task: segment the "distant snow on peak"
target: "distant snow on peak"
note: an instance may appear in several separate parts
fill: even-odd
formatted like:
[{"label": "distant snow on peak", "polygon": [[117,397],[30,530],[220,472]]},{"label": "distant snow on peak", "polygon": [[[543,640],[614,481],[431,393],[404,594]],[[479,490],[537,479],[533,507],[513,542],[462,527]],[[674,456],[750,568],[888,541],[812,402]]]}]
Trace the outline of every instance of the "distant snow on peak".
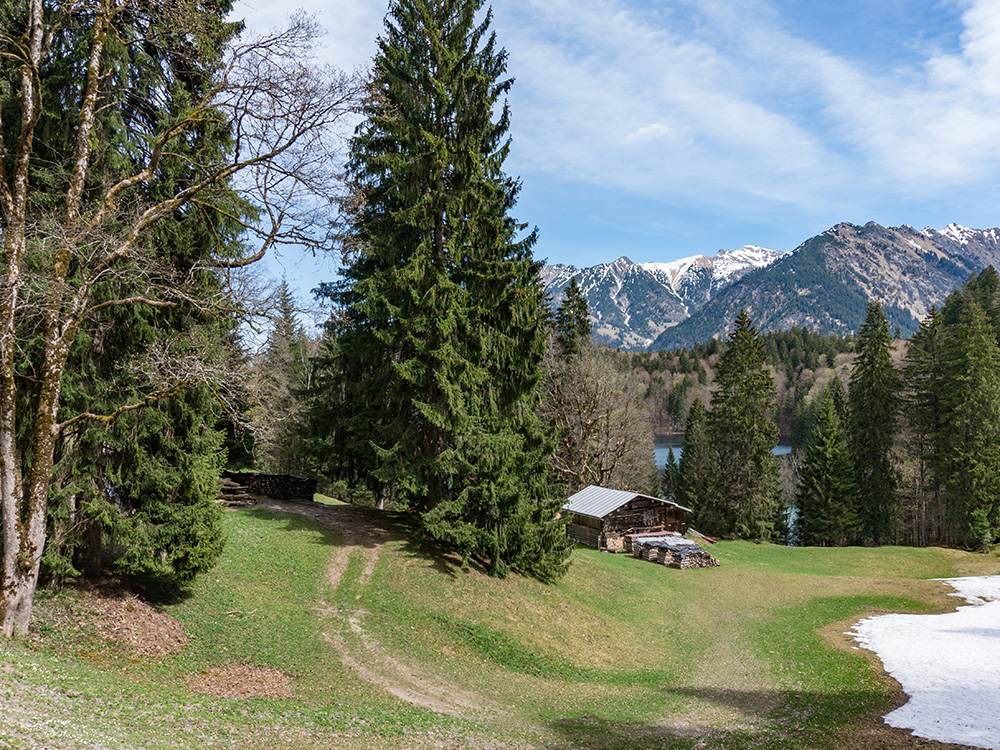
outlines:
[{"label": "distant snow on peak", "polygon": [[675,292],[681,279],[693,266],[710,266],[711,260],[703,255],[698,255],[667,262],[647,262],[640,264],[642,268],[665,283]]},{"label": "distant snow on peak", "polygon": [[752,270],[767,266],[786,254],[780,251],[776,251],[753,245],[747,245],[735,250],[720,250],[714,260],[714,277],[728,280],[737,274],[741,275]]},{"label": "distant snow on peak", "polygon": [[922,235],[929,237],[936,235],[942,236],[962,246],[966,246],[973,242],[1000,243],[1000,229],[994,228],[980,230],[966,227],[956,223],[950,223],[944,229],[938,230],[929,227],[924,229]]},{"label": "distant snow on peak", "polygon": [[947,237],[964,245],[968,244],[970,237],[975,231],[955,223],[951,223],[946,227],[940,233]]},{"label": "distant snow on peak", "polygon": [[587,268],[560,265],[543,267],[541,274],[546,290],[555,306],[563,299],[565,288],[575,276],[588,303],[596,340],[607,345],[645,348],[666,328],[685,319],[732,283],[750,271],[770,264],[786,254],[753,245],[748,245],[735,250],[719,250],[715,256],[695,255],[673,261],[636,263],[626,256]]}]

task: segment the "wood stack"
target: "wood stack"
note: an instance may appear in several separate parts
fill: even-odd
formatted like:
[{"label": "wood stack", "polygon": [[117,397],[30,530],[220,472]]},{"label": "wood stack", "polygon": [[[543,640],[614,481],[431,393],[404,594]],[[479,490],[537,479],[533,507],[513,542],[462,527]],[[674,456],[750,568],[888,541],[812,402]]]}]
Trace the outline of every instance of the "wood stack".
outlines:
[{"label": "wood stack", "polygon": [[288,475],[281,475],[224,471],[222,477],[241,486],[246,493],[262,496],[276,500],[299,500],[312,501],[313,497],[317,490],[317,480],[310,478]]},{"label": "wood stack", "polygon": [[685,569],[697,567],[713,567],[719,565],[718,561],[694,542],[674,533],[666,534],[641,534],[629,535],[628,543],[631,547],[631,552],[635,557],[679,569]]},{"label": "wood stack", "polygon": [[251,495],[246,493],[242,485],[228,478],[219,477],[219,488],[218,501],[223,502],[232,507],[244,507],[256,504],[256,499]]}]

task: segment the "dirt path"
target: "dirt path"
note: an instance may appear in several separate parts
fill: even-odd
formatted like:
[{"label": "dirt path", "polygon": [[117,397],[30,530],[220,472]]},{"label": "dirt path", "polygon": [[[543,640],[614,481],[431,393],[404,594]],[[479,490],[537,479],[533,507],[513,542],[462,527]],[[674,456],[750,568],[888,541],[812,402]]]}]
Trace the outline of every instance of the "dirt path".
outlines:
[{"label": "dirt path", "polygon": [[[323,636],[337,653],[343,664],[362,679],[409,703],[452,716],[477,717],[495,713],[500,709],[492,701],[417,666],[408,664],[392,655],[365,626],[366,610],[358,608],[335,607],[324,601],[318,611],[329,624]],[[397,534],[395,526],[383,512],[352,506],[329,506],[317,503],[288,503],[276,501],[259,501],[256,507],[305,517],[337,533],[342,543],[333,550],[326,572],[332,600],[341,585],[345,583],[344,576],[351,558],[360,556],[364,563],[356,579],[351,581],[357,590],[356,599],[369,587],[385,543]]]}]

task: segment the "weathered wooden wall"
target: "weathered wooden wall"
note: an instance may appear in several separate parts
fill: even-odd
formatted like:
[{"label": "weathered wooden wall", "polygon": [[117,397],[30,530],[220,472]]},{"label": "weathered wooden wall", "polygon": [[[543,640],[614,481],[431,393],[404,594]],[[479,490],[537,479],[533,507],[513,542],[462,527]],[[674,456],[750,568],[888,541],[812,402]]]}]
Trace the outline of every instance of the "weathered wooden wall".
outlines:
[{"label": "weathered wooden wall", "polygon": [[633,500],[608,514],[603,520],[605,532],[636,532],[666,530],[681,533],[686,531],[685,512],[674,506],[641,497]]},{"label": "weathered wooden wall", "polygon": [[639,497],[613,511],[600,520],[584,516],[576,515],[568,528],[568,536],[578,543],[612,552],[625,551],[626,545],[625,535],[630,533],[653,532],[676,532],[682,535],[686,530],[686,515],[682,509],[652,499]]},{"label": "weathered wooden wall", "polygon": [[574,518],[567,528],[567,534],[574,541],[581,544],[595,548],[599,547],[599,540],[601,532],[601,525],[600,520],[574,514]]}]

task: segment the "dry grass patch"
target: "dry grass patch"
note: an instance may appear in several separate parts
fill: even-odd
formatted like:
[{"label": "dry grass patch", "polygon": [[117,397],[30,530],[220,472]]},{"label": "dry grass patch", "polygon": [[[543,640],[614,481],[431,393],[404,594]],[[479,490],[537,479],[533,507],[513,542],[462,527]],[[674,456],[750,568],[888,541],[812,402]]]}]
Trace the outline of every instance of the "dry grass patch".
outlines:
[{"label": "dry grass patch", "polygon": [[188,638],[181,623],[161,610],[146,602],[130,591],[118,579],[107,579],[97,582],[75,582],[66,588],[61,596],[40,604],[40,614],[49,626],[53,626],[63,633],[89,633],[105,644],[120,647],[133,656],[158,658],[180,650],[187,644]]},{"label": "dry grass patch", "polygon": [[214,667],[187,678],[188,685],[193,691],[216,697],[233,700],[253,698],[296,698],[292,677],[274,668],[245,665],[233,665],[222,667]]}]

